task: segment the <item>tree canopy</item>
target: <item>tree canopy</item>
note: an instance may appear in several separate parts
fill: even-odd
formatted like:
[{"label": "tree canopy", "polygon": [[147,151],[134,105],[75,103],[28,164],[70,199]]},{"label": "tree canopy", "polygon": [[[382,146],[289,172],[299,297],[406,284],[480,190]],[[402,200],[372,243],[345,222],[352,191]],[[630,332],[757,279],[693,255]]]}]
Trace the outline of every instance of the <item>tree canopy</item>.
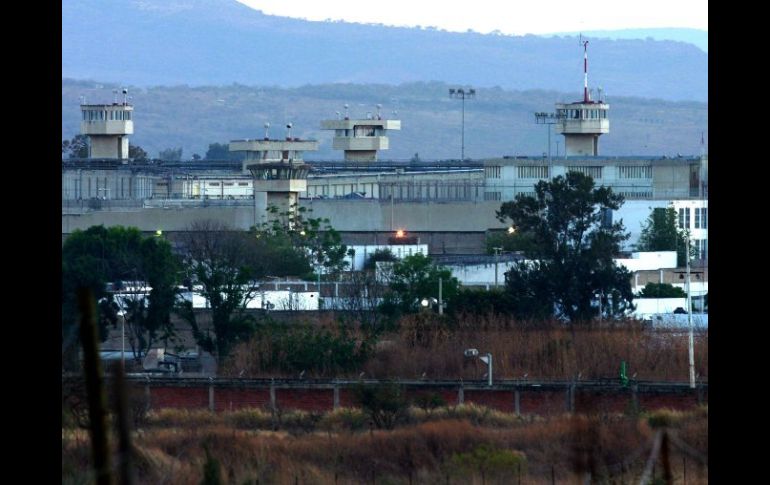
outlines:
[{"label": "tree canopy", "polygon": [[517,263],[506,275],[506,286],[519,316],[544,318],[555,314],[572,322],[587,320],[599,313],[592,303],[598,294],[603,312],[611,316],[621,314],[631,306],[632,296],[629,271],[615,265],[613,258],[619,254],[621,242],[628,238],[621,221],[613,224],[604,224],[602,209],[618,210],[625,199],[606,187],[596,188],[592,178],[579,172],[570,171],[564,176],[558,176],[550,181],[541,181],[535,187],[535,196],[518,195],[514,201],[503,203],[497,214],[499,221],[511,223],[517,232],[522,232],[530,242],[524,252],[528,260]]},{"label": "tree canopy", "polygon": [[459,290],[459,281],[454,277],[449,269],[437,265],[428,257],[420,253],[405,257],[400,261],[394,263],[389,283],[390,291],[385,297],[381,308],[384,313],[395,316],[402,314],[417,312],[420,307],[420,301],[425,298],[438,298],[439,284],[439,279],[442,279],[442,301],[449,302],[456,296]]},{"label": "tree canopy", "polygon": [[[689,236],[687,231],[678,227],[676,210],[672,207],[665,208],[654,208],[647,220],[643,225],[641,234],[635,249],[639,251],[677,251],[677,264],[683,267],[686,263],[686,238]],[[691,256],[694,254],[695,248],[691,248]]]},{"label": "tree canopy", "polygon": [[79,134],[74,136],[71,140],[62,140],[62,156],[66,154],[67,158],[89,158],[89,145],[88,136],[81,134]]},{"label": "tree canopy", "polygon": [[[108,325],[118,325],[118,311],[125,311],[128,342],[136,353],[145,352],[160,338],[168,338],[174,334],[169,318],[174,305],[178,272],[178,262],[172,253],[170,244],[164,239],[154,236],[143,236],[137,228],[117,226],[106,228],[100,225],[91,227],[84,231],[77,230],[66,240],[62,250],[62,329],[64,342],[70,342],[77,326],[78,316],[75,293],[78,287],[89,287],[97,301],[98,320],[101,340],[106,338]],[[116,296],[113,291],[107,291],[107,282],[114,283],[118,290],[122,281],[131,281],[130,285],[150,289],[148,295],[141,291],[130,296],[124,295]]]}]

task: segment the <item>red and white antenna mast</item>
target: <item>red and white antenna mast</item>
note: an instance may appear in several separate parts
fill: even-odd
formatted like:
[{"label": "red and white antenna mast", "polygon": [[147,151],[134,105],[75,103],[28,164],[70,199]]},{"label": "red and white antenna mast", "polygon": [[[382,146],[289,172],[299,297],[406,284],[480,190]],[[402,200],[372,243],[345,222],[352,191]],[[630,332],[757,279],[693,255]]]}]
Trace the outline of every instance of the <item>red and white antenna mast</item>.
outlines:
[{"label": "red and white antenna mast", "polygon": [[584,48],[584,102],[586,103],[590,102],[588,86],[588,71],[587,67],[588,65],[587,50],[588,40],[583,41],[581,34],[580,42]]}]

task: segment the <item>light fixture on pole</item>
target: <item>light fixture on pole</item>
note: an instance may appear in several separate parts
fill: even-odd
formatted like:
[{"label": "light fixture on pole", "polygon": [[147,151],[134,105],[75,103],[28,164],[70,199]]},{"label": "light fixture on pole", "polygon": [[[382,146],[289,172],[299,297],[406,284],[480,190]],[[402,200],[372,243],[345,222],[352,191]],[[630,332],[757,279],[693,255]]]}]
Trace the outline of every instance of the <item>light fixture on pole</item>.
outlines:
[{"label": "light fixture on pole", "polygon": [[472,88],[449,88],[449,94],[450,98],[462,99],[462,110],[461,133],[461,160],[465,160],[464,151],[464,102],[466,98],[470,99],[475,97],[476,91]]},{"label": "light fixture on pole", "polygon": [[125,369],[125,318],[126,312],[122,309],[116,313],[121,317],[122,324],[121,325],[121,366]]},{"label": "light fixture on pole", "polygon": [[492,387],[493,383],[493,374],[492,353],[486,353],[485,355],[479,356],[479,351],[474,348],[464,350],[464,357],[469,358],[477,357],[488,366],[487,378],[488,382],[488,386]]}]

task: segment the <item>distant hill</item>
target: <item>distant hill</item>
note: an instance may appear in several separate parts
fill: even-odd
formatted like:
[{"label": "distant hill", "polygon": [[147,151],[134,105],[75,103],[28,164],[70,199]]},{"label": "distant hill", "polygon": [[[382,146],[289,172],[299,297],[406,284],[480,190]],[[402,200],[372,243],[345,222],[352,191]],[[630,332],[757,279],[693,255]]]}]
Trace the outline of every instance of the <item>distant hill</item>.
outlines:
[{"label": "distant hill", "polygon": [[[183,158],[190,159],[194,153],[204,156],[209,143],[222,143],[233,139],[264,137],[264,121],[271,121],[270,134],[272,138],[285,136],[285,122],[294,122],[293,136],[320,140],[320,151],[306,157],[312,159],[342,159],[342,154],[330,149],[332,133],[319,129],[321,119],[333,119],[346,102],[350,105],[350,116],[357,117],[376,110],[375,104],[382,103],[384,117],[402,119],[402,130],[391,133],[390,150],[382,152],[381,159],[409,159],[417,152],[422,159],[460,158],[461,100],[448,98],[448,84],[437,82],[416,82],[397,85],[381,84],[321,84],[290,88],[233,84],[222,86],[168,86],[144,88],[128,86],[134,108],[135,133],[130,143],[140,145],[154,158],[162,149],[183,147]],[[578,94],[539,90],[515,91],[495,87],[478,89],[476,98],[465,101],[465,127],[466,155],[472,158],[541,154],[548,151],[546,125],[536,125],[533,112],[552,111],[556,101],[574,101]],[[708,139],[708,104],[699,102],[682,102],[615,96],[609,96],[611,132],[600,138],[600,153],[608,155],[654,155],[699,154],[702,130]],[[69,139],[79,131],[79,96],[85,96],[88,103],[112,102],[114,85],[106,82],[66,80],[62,80],[62,139]],[[563,138],[552,132],[552,155],[564,150]]]},{"label": "distant hill", "polygon": [[[546,37],[447,32],[430,28],[391,27],[340,22],[317,22],[265,15],[233,0],[68,0],[62,3],[62,78],[89,79],[143,86],[184,84],[194,86],[237,84],[292,87],[338,83],[397,85],[404,83],[437,81],[511,90],[543,89],[579,95],[582,87],[582,53],[575,37]],[[708,101],[708,55],[694,45],[682,42],[646,40],[596,40],[589,45],[591,87],[602,87],[609,96],[652,97],[671,100]]]},{"label": "distant hill", "polygon": [[708,32],[700,29],[684,28],[650,28],[646,29],[631,29],[609,30],[557,33],[551,35],[566,36],[576,36],[581,34],[590,39],[644,39],[665,40],[683,42],[695,45],[706,53],[708,52]]}]

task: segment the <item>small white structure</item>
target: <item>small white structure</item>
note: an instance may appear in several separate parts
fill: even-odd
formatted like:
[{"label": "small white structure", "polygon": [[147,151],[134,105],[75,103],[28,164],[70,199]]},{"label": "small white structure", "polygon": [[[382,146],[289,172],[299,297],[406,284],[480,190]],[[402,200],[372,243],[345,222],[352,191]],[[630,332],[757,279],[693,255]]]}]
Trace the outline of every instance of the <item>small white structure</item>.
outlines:
[{"label": "small white structure", "polygon": [[632,272],[647,270],[653,270],[677,267],[677,251],[658,251],[656,252],[633,252],[630,258],[618,258],[614,260],[616,264],[625,268]]},{"label": "small white structure", "polygon": [[386,135],[388,130],[401,130],[401,120],[394,120],[382,119],[379,110],[381,106],[377,104],[377,115],[369,114],[366,119],[349,119],[347,112],[347,105],[345,105],[346,111],[344,119],[325,120],[321,121],[321,130],[333,130],[335,133],[332,144],[332,149],[344,151],[344,160],[349,161],[376,161],[378,150],[385,150],[389,148],[389,140]]}]

